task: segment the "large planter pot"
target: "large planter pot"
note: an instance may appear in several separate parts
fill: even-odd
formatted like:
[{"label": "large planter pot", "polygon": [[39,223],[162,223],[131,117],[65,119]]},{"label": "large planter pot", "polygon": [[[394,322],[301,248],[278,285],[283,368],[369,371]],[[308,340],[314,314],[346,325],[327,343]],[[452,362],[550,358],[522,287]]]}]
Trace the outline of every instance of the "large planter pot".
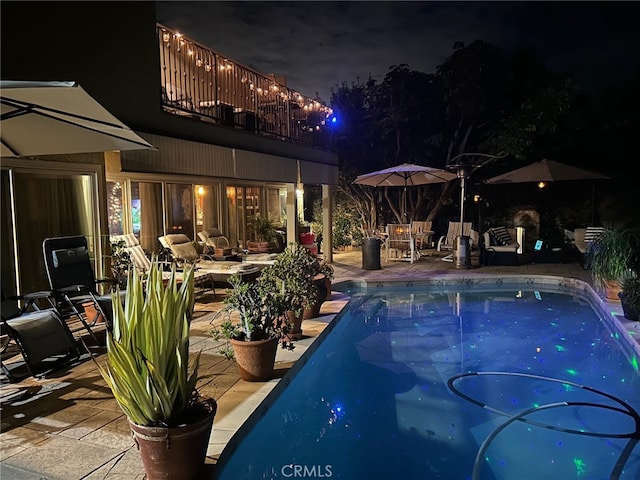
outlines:
[{"label": "large planter pot", "polygon": [[288,318],[291,328],[287,336],[288,340],[300,340],[302,337],[302,323],[304,312],[298,315],[292,310],[287,310],[286,314]]},{"label": "large planter pot", "polygon": [[619,294],[622,290],[621,283],[617,281],[606,281],[605,286],[604,295],[606,300],[613,302],[620,302]]},{"label": "large planter pot", "polygon": [[623,311],[624,317],[629,320],[636,321],[640,321],[640,310],[633,308],[633,306],[628,303],[626,298],[624,292],[620,292],[618,295],[621,302],[621,306]]},{"label": "large planter pot", "polygon": [[230,340],[233,348],[241,379],[252,382],[265,381],[270,380],[273,375],[276,353],[279,342],[279,338],[271,338],[271,339],[247,342],[233,339]]},{"label": "large planter pot", "polygon": [[309,319],[316,318],[320,316],[320,311],[322,304],[325,300],[327,296],[326,278],[324,275],[320,275],[313,279],[316,294],[315,303],[310,307],[305,308],[303,311],[303,319]]},{"label": "large planter pot", "polygon": [[251,241],[247,241],[247,248],[250,252],[255,253],[270,253],[273,247],[273,243],[271,242]]},{"label": "large planter pot", "polygon": [[325,301],[330,301],[332,296],[332,282],[329,278],[325,277],[325,282],[326,294]]},{"label": "large planter pot", "polygon": [[191,423],[180,426],[167,428],[163,427],[142,426],[129,421],[130,428],[143,463],[147,480],[194,480],[202,477],[202,470],[205,463],[206,453],[218,404],[212,399],[208,399],[206,405],[208,411],[201,412],[198,419]]}]

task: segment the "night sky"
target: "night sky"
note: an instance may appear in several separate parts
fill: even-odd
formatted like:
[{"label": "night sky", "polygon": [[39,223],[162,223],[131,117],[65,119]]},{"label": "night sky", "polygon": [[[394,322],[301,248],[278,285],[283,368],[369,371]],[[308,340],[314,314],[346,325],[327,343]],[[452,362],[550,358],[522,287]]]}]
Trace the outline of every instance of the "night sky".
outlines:
[{"label": "night sky", "polygon": [[179,2],[157,2],[157,20],[168,27],[176,29],[190,38],[239,63],[265,73],[285,75],[289,87],[311,97],[318,93],[324,101],[329,102],[331,88],[343,82],[365,81],[370,76],[380,81],[393,65],[406,64],[412,69],[431,74],[452,53],[454,43],[458,41],[468,44],[478,39],[509,49],[524,45],[532,46],[541,53],[552,71],[572,75],[587,90],[627,78],[640,64],[640,2],[392,2],[233,2],[225,1]]}]

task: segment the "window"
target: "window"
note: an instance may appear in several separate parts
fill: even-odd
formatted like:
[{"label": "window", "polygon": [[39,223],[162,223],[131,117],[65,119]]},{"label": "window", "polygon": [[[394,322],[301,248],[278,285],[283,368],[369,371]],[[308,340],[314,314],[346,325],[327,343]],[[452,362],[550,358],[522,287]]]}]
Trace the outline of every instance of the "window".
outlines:
[{"label": "window", "polygon": [[[84,173],[24,170],[14,172],[14,196],[15,214],[13,234],[16,238],[19,255],[18,269],[20,277],[21,291],[26,292],[48,289],[42,250],[42,243],[45,238],[70,235],[83,235],[87,238],[91,256],[95,257],[97,248],[96,227],[95,181],[94,175]],[[3,208],[5,208],[6,195],[2,195]],[[6,236],[3,232],[3,250]],[[3,183],[7,180],[3,172]]]},{"label": "window", "polygon": [[156,253],[159,249],[158,237],[164,235],[163,219],[162,183],[140,182],[131,181],[131,210],[132,232],[138,236],[141,246],[146,250]]},{"label": "window", "polygon": [[167,234],[183,233],[192,240],[194,239],[194,222],[193,218],[194,212],[194,201],[193,185],[189,184],[181,184],[167,183]]}]

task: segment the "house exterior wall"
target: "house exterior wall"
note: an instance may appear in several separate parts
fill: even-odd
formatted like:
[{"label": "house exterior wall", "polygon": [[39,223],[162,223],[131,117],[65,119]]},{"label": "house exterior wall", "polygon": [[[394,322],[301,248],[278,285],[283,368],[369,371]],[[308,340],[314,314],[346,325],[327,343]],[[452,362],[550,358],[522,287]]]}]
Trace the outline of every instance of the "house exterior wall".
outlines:
[{"label": "house exterior wall", "polygon": [[[105,165],[98,170],[107,174],[97,176],[98,212],[95,237],[104,239],[109,234],[105,228],[106,204],[106,182],[111,173],[130,175],[163,174],[179,176],[194,175],[223,179],[225,183],[260,182],[285,185],[290,191],[296,182],[331,185],[338,183],[338,164],[336,155],[324,150],[261,136],[252,132],[208,123],[163,111],[160,76],[160,64],[154,2],[64,2],[27,2],[3,0],[1,5],[0,50],[0,75],[3,80],[48,81],[76,81],[112,114],[158,148],[154,151],[123,151],[118,154],[102,153],[101,158]],[[97,256],[105,258],[108,253],[104,242],[97,242]],[[2,159],[2,169],[9,169],[16,164]],[[22,163],[26,167],[32,165],[36,174],[38,161]],[[289,238],[297,238],[296,232],[289,232]]]},{"label": "house exterior wall", "polygon": [[181,116],[163,112],[161,102],[160,62],[157,40],[154,2],[31,2],[3,1],[0,51],[2,64],[1,77],[6,80],[77,81],[91,95],[114,115],[138,133],[144,132],[265,154],[285,157],[326,166],[327,170],[335,171],[327,179],[337,183],[337,157],[327,151],[264,137],[244,130],[229,128]]}]

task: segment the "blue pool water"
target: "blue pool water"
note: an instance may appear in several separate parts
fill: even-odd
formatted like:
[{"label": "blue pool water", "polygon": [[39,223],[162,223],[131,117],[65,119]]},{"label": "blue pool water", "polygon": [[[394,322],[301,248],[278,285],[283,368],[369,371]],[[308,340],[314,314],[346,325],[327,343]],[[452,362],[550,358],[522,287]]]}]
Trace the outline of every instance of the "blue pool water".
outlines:
[{"label": "blue pool water", "polygon": [[483,288],[441,286],[385,287],[350,291],[350,304],[279,384],[223,451],[217,466],[217,480],[308,478],[368,480],[384,479],[521,480],[628,480],[640,478],[640,416],[640,385],[636,352],[587,294],[562,288],[532,285]]}]

